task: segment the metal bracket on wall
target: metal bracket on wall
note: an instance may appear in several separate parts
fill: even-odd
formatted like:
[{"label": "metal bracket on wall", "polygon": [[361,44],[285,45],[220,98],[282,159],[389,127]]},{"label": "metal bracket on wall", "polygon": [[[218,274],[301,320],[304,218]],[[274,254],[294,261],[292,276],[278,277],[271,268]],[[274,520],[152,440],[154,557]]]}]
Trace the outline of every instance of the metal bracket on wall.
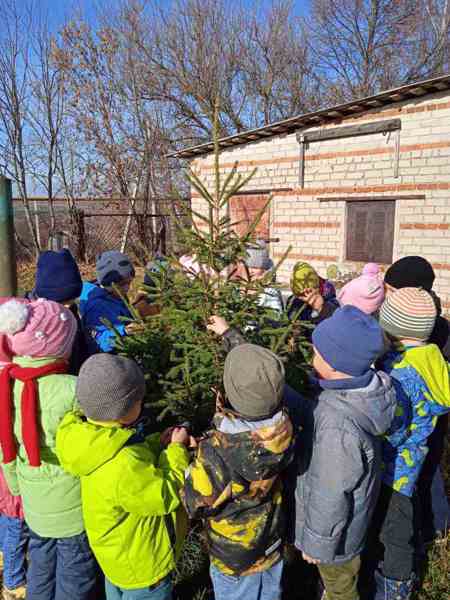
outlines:
[{"label": "metal bracket on wall", "polygon": [[381,133],[385,134],[392,131],[396,131],[395,144],[395,153],[394,176],[398,178],[399,170],[400,136],[401,124],[401,119],[391,119],[387,120],[383,120],[373,123],[332,128],[303,133],[297,133],[296,138],[300,145],[299,170],[299,184],[302,189],[304,185],[305,149],[305,145],[314,142],[323,141]]}]

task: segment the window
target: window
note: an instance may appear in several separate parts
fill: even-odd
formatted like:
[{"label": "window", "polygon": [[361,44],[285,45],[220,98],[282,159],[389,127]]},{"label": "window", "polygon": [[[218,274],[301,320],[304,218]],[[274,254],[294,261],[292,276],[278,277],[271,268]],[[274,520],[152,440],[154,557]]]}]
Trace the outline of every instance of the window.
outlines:
[{"label": "window", "polygon": [[361,202],[355,201],[347,202],[347,225],[346,260],[362,262],[375,262],[385,264],[391,264],[393,256],[394,226],[395,220],[395,201],[374,200]]}]

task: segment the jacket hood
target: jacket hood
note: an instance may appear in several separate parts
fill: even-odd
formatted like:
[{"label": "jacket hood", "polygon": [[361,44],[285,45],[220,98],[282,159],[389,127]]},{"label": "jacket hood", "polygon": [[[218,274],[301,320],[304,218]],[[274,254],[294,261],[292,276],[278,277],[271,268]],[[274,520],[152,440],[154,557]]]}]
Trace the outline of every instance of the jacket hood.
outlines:
[{"label": "jacket hood", "polygon": [[257,481],[274,477],[284,470],[292,458],[293,448],[293,429],[290,419],[284,411],[280,411],[270,419],[254,422],[241,419],[230,414],[217,414],[213,420],[217,430],[212,433],[213,445],[220,446],[225,452],[227,465],[244,479],[248,481]]},{"label": "jacket hood", "polygon": [[401,356],[400,362],[394,365],[398,369],[409,365],[415,369],[425,382],[429,390],[434,401],[439,404],[445,406],[450,406],[450,377],[449,372],[450,368],[443,356],[437,345],[433,344],[425,345],[407,349],[405,353]]},{"label": "jacket hood", "polygon": [[93,472],[116,456],[121,449],[125,446],[128,440],[133,434],[135,430],[109,426],[97,425],[86,420],[80,413],[70,412],[63,419],[58,430],[56,440],[56,452],[62,466],[67,472],[78,477],[88,475]]},{"label": "jacket hood", "polygon": [[387,432],[393,420],[397,404],[395,389],[389,376],[382,372],[376,372],[368,386],[360,389],[326,391],[321,393],[319,405],[324,402],[330,405],[333,409],[345,412],[358,426],[369,434],[379,436]]}]

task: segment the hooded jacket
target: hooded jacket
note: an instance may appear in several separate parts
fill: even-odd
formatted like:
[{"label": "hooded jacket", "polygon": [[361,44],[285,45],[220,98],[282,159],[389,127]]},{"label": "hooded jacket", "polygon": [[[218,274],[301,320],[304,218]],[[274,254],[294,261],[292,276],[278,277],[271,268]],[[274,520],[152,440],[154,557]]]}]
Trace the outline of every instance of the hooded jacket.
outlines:
[{"label": "hooded jacket", "polygon": [[[19,380],[14,383],[14,401],[15,409],[14,432],[17,443],[17,456],[15,460],[1,466],[10,491],[13,495],[22,497],[25,519],[30,528],[40,536],[50,538],[66,538],[81,534],[84,530],[81,508],[81,500],[79,480],[65,472],[61,466],[55,453],[56,431],[65,414],[76,407],[75,390],[76,378],[70,375],[53,374],[40,378],[37,382],[39,397],[40,453],[41,467],[31,467],[23,444],[21,414],[20,408],[23,385]],[[55,359],[41,358],[15,357],[13,361],[23,367],[39,367],[52,363]]]},{"label": "hooded jacket", "polygon": [[116,586],[127,589],[137,589],[153,585],[165,577],[174,569],[177,555],[186,529],[185,513],[180,507],[179,490],[184,480],[184,473],[189,463],[189,454],[183,445],[176,443],[170,444],[165,450],[161,450],[158,433],[148,437],[138,436],[134,429],[125,429],[112,422],[99,424],[88,421],[80,413],[70,412],[63,420],[57,434],[57,455],[67,472],[80,478],[84,521],[90,545],[106,577]]},{"label": "hooded jacket", "polygon": [[[388,376],[382,372],[374,374],[367,387],[358,389],[324,389],[316,398],[303,402],[302,450],[300,454],[296,494],[296,546],[309,556],[326,564],[337,564],[346,562],[360,554],[363,549],[367,530],[378,497],[381,480],[381,456],[382,436],[388,429],[393,419],[396,406],[395,391]],[[333,387],[333,382],[322,382],[322,386]]]},{"label": "hooded jacket", "polygon": [[428,344],[423,346],[411,347],[402,352],[389,352],[381,363],[381,368],[391,376],[398,397],[398,406],[393,423],[383,443],[383,459],[384,465],[383,482],[404,495],[412,496],[423,464],[428,451],[427,440],[435,428],[438,417],[450,411],[450,367],[435,344]]},{"label": "hooded jacket", "polygon": [[266,569],[279,560],[284,533],[281,474],[293,457],[293,431],[289,417],[281,410],[270,419],[262,421],[247,421],[229,412],[215,414],[214,423],[215,427],[199,445],[196,459],[189,468],[182,496],[187,511],[191,518],[204,518],[209,549],[213,563],[223,572],[234,575],[241,575]]},{"label": "hooded jacket", "polygon": [[131,318],[131,314],[123,300],[115,296],[100,286],[90,283],[84,283],[82,293],[80,297],[79,309],[81,317],[82,326],[86,337],[89,355],[101,352],[110,352],[114,351],[115,339],[115,334],[103,321],[109,321],[120,336],[124,336],[126,323],[122,318]]}]

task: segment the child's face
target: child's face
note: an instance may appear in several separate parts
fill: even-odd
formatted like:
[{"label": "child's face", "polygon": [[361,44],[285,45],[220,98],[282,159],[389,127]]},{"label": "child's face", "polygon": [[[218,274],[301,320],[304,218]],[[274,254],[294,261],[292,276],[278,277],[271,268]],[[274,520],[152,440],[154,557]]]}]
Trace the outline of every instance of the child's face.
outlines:
[{"label": "child's face", "polygon": [[123,295],[127,295],[129,291],[133,278],[129,277],[115,284],[116,287],[120,289],[120,290]]},{"label": "child's face", "polygon": [[127,414],[118,421],[124,426],[128,426],[132,424],[139,418],[142,408],[142,401],[139,401],[133,406]]},{"label": "child's face", "polygon": [[312,363],[313,367],[319,376],[323,379],[333,379],[335,372],[314,347],[313,350],[314,354]]}]

